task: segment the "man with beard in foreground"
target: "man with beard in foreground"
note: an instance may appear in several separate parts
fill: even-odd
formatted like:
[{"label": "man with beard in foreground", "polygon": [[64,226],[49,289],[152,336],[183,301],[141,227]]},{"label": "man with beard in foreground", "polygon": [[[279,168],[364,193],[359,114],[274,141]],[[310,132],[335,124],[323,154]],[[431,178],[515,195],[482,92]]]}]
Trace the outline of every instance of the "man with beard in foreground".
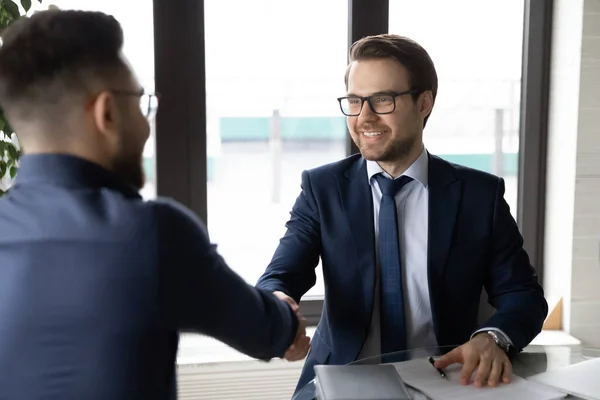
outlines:
[{"label": "man with beard in foreground", "polygon": [[[193,331],[212,336],[248,355],[265,360],[277,357],[295,358],[306,351],[305,323],[292,307],[269,292],[255,289],[230,270],[210,243],[204,226],[186,209],[172,201],[143,201],[138,192],[144,183],[142,152],[150,131],[146,115],[156,106],[153,95],[144,93],[121,54],[124,33],[116,19],[100,13],[69,11],[48,11],[17,21],[4,33],[0,54],[0,104],[17,133],[24,151],[15,185],[0,201],[0,399],[76,399],[97,400],[172,399],[176,397],[175,366],[180,331]],[[296,337],[301,344],[288,349]]]}]

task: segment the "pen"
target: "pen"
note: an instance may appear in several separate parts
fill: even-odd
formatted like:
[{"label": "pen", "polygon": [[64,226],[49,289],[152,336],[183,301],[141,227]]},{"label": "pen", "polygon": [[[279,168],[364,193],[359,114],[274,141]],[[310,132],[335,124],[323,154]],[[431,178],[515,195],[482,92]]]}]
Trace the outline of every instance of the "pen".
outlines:
[{"label": "pen", "polygon": [[433,357],[429,357],[428,359],[430,363],[439,373],[443,378],[447,379],[446,375],[443,371],[442,369],[437,368],[436,369],[434,365],[435,363],[435,359],[434,361]]}]

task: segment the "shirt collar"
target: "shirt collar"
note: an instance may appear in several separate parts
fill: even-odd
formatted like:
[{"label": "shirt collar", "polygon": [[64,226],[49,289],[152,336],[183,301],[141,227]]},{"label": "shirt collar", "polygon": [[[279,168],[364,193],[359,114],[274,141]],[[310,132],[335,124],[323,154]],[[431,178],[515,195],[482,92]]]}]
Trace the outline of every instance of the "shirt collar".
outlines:
[{"label": "shirt collar", "polygon": [[[428,154],[424,146],[420,155],[409,167],[402,175],[408,176],[421,183],[426,188],[428,184]],[[376,161],[366,160],[367,171],[369,182],[371,185],[373,176],[379,173],[383,173],[386,177],[390,178],[392,177],[382,169]]]},{"label": "shirt collar", "polygon": [[78,157],[64,154],[25,154],[20,161],[20,165],[17,176],[15,180],[15,184],[41,183],[47,183],[73,187],[93,187],[100,188],[104,187],[122,192],[126,196],[132,198],[141,198],[138,192],[135,188],[124,181],[115,174],[96,164]]}]

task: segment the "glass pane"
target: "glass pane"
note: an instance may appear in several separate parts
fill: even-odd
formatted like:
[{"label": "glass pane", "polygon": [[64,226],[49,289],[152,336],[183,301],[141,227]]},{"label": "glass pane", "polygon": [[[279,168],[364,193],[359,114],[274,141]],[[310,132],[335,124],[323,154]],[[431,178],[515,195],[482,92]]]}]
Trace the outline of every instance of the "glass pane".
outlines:
[{"label": "glass pane", "polygon": [[[155,89],[154,78],[154,51],[153,6],[151,1],[137,3],[136,7],[123,7],[123,1],[117,0],[44,0],[41,5],[36,1],[32,1],[32,12],[46,9],[50,6],[55,6],[62,10],[71,9],[89,11],[99,11],[113,16],[119,21],[124,32],[124,47],[123,52],[134,70],[141,84],[147,92],[153,93]],[[147,179],[145,187],[141,191],[142,196],[147,199],[156,197],[155,162],[155,127],[154,120],[150,121],[151,133],[145,148],[143,161]]]},{"label": "glass pane", "polygon": [[506,199],[511,208],[512,214],[516,215],[519,138],[520,99],[524,6],[524,0],[499,1],[461,0],[452,1],[440,0],[390,0],[390,14],[389,27],[390,33],[403,35],[415,40],[427,50],[436,65],[439,81],[439,89],[434,108],[424,132],[424,142],[429,151],[448,160],[502,176],[506,182]]},{"label": "glass pane", "polygon": [[[345,92],[344,78],[347,56],[347,0],[309,0],[305,1],[281,0],[205,0],[207,97],[208,119],[208,224],[211,240],[218,244],[221,253],[232,268],[251,284],[255,284],[267,266],[282,235],[292,207],[300,191],[300,178],[303,170],[341,159],[345,156],[346,140],[345,120],[335,99]],[[307,295],[324,295],[320,266],[317,270],[317,284]]]}]

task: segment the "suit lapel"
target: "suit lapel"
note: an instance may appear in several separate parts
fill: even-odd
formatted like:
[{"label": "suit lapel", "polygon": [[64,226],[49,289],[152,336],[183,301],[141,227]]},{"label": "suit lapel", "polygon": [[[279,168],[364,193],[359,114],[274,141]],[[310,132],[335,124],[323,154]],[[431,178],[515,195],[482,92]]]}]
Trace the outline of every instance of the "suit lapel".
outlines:
[{"label": "suit lapel", "polygon": [[440,291],[450,249],[461,197],[461,182],[456,175],[454,169],[450,164],[436,156],[429,155],[429,186],[428,251],[428,273],[431,303],[436,334],[439,338],[436,314],[436,304],[444,299],[439,298]]},{"label": "suit lapel", "polygon": [[356,265],[361,276],[362,286],[366,317],[370,318],[373,305],[375,269],[375,243],[373,202],[371,188],[369,184],[365,160],[360,158],[346,171],[338,177],[338,184],[342,202],[350,229],[354,246]]}]

